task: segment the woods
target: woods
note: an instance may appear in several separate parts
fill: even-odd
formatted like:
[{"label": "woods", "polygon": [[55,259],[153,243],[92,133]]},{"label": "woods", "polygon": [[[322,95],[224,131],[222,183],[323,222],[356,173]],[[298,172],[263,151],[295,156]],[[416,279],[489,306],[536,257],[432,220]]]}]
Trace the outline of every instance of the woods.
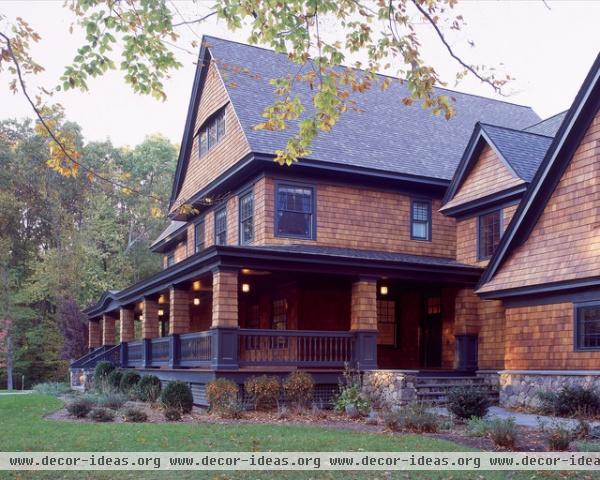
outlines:
[{"label": "woods", "polygon": [[[6,372],[13,366],[13,386],[20,389],[23,378],[26,387],[41,381],[66,378],[68,359],[79,357],[86,349],[87,330],[81,310],[105,290],[123,287],[160,269],[161,259],[148,251],[148,246],[165,225],[165,212],[148,199],[158,197],[168,199],[178,149],[162,136],[150,136],[133,148],[117,148],[108,140],[101,142],[86,142],[79,126],[58,115],[57,120],[62,130],[70,133],[83,162],[115,182],[92,182],[84,175],[66,177],[47,166],[52,157],[48,137],[40,135],[32,121],[0,120],[0,280],[1,324],[0,389],[10,381]],[[119,181],[125,181],[140,193],[118,187]]]}]

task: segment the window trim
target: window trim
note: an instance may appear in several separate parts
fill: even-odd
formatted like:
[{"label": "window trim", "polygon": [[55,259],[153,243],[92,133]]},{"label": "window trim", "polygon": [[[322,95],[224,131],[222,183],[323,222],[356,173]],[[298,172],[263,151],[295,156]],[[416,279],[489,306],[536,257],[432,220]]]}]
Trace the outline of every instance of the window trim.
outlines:
[{"label": "window trim", "polygon": [[[317,220],[316,201],[317,191],[316,184],[283,180],[276,180],[274,187],[274,208],[273,229],[274,237],[281,238],[290,238],[308,240],[317,240]],[[306,188],[312,190],[312,203],[311,201],[312,212],[310,226],[311,230],[309,236],[289,234],[284,234],[278,233],[278,219],[277,196],[279,188],[283,186],[289,186],[297,188]]]},{"label": "window trim", "polygon": [[[206,237],[206,216],[204,215],[199,220],[194,223],[194,253],[198,253],[203,250],[207,248],[206,245],[207,238]],[[203,247],[200,251],[198,248],[198,226],[202,225],[204,241],[203,243]]]},{"label": "window trim", "polygon": [[482,217],[495,213],[499,213],[499,241],[502,239],[504,227],[503,208],[494,208],[487,211],[481,213],[477,216],[476,233],[476,240],[477,260],[480,261],[489,260],[493,256],[494,251],[491,255],[487,256],[482,255],[481,232],[481,221]]},{"label": "window trim", "polygon": [[[427,198],[423,198],[413,197],[410,203],[410,218],[409,229],[410,239],[416,241],[432,241],[432,200]],[[414,212],[414,203],[428,203],[428,227],[427,238],[415,237],[413,234]]]},{"label": "window trim", "polygon": [[[214,227],[214,245],[217,246],[222,246],[227,245],[227,207],[226,205],[224,206],[219,208],[214,211],[214,221],[213,219]],[[217,242],[218,234],[219,233],[217,229],[217,215],[222,212],[225,212],[225,243],[221,243],[223,244]]]},{"label": "window trim", "polygon": [[[238,241],[240,245],[248,245],[253,243],[255,239],[255,231],[254,227],[255,225],[254,221],[255,217],[255,201],[254,190],[253,186],[249,188],[241,191],[238,195]],[[252,196],[252,215],[251,215],[253,230],[253,234],[252,238],[248,241],[243,241],[242,216],[242,211],[241,207],[242,199],[248,196]]]},{"label": "window trim", "polygon": [[596,347],[582,347],[579,342],[580,332],[579,315],[582,310],[586,308],[593,307],[600,307],[600,300],[594,300],[594,301],[575,303],[573,305],[573,352],[591,352],[600,351],[600,346]]}]

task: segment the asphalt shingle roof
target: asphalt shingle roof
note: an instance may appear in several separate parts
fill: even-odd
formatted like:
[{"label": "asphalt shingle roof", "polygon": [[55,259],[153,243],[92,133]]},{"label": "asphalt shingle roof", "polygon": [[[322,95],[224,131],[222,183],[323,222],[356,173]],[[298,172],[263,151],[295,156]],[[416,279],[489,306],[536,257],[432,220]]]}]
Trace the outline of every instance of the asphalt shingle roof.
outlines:
[{"label": "asphalt shingle roof", "polygon": [[568,111],[564,111],[541,121],[524,129],[526,131],[543,135],[554,137],[561,125]]},{"label": "asphalt shingle roof", "polygon": [[552,137],[500,127],[493,125],[482,124],[481,128],[485,132],[504,158],[511,166],[519,177],[528,182],[531,182],[549,147],[553,139]]},{"label": "asphalt shingle roof", "polygon": [[[398,81],[394,81],[386,91],[375,86],[364,93],[351,95],[362,112],[347,111],[332,132],[318,136],[312,147],[310,159],[405,174],[440,179],[451,179],[477,121],[486,122],[522,130],[540,120],[531,108],[478,96],[441,89],[437,91],[455,98],[456,115],[449,121],[422,108],[419,101],[407,107],[400,100],[408,95],[408,89]],[[272,104],[276,98],[269,80],[307,71],[311,67],[294,65],[286,56],[269,50],[212,37],[204,37],[204,41],[219,67],[234,107],[252,150],[258,153],[273,154],[275,150],[284,148],[287,140],[296,128],[278,132],[253,130],[253,126],[263,121],[261,114],[265,107]],[[308,111],[311,107],[312,92],[306,84],[297,82],[293,93],[298,94]]]},{"label": "asphalt shingle roof", "polygon": [[184,221],[171,221],[167,227],[161,233],[152,243],[149,248],[151,248],[163,240],[176,232],[188,223]]}]

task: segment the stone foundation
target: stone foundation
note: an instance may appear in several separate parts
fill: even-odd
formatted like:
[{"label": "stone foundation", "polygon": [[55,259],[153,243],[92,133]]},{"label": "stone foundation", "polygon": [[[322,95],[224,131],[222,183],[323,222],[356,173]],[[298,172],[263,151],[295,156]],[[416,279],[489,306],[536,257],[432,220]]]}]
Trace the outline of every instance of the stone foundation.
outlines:
[{"label": "stone foundation", "polygon": [[509,408],[520,407],[537,408],[540,404],[537,393],[541,391],[557,391],[566,386],[582,386],[588,388],[594,388],[600,392],[600,371],[543,371],[525,370],[519,371],[499,371],[500,387],[500,406]]},{"label": "stone foundation", "polygon": [[375,408],[391,408],[404,405],[416,399],[416,390],[415,381],[416,371],[398,370],[373,370],[364,372],[363,379],[363,392],[370,400]]}]

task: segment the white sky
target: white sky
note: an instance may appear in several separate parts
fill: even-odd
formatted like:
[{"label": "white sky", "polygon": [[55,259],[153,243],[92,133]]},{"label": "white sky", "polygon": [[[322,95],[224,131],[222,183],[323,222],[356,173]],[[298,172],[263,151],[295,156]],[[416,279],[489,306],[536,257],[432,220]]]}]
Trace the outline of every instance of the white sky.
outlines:
[{"label": "white sky", "polygon": [[[541,0],[529,1],[490,1],[460,0],[458,8],[468,23],[467,27],[451,40],[457,52],[470,63],[500,66],[502,71],[516,78],[507,90],[507,101],[531,106],[543,118],[568,108],[598,52],[600,45],[600,0],[574,1],[547,1],[548,9]],[[124,82],[120,71],[116,71],[89,82],[90,92],[70,91],[56,95],[55,100],[63,104],[69,119],[82,125],[84,136],[89,140],[111,139],[115,145],[137,144],[148,134],[160,132],[177,144],[181,140],[195,68],[193,55],[176,51],[184,67],[173,73],[167,84],[168,99],[164,102],[134,94]],[[10,19],[20,16],[27,20],[43,38],[33,49],[34,58],[47,70],[27,84],[32,91],[36,85],[51,87],[56,85],[65,65],[70,63],[80,42],[81,33],[68,34],[69,26],[73,20],[72,13],[62,7],[63,1],[16,1],[0,0],[0,11]],[[428,60],[449,80],[453,79],[456,65],[425,25],[419,28],[423,35],[423,47]],[[223,23],[213,18],[203,24],[179,29],[182,36],[180,44],[188,48],[191,41],[203,33],[244,42],[247,36],[244,31],[230,32]],[[24,97],[11,95],[6,88],[7,77],[0,74],[0,118],[32,116]],[[491,88],[472,79],[463,81],[456,90],[497,98]],[[184,15],[199,8],[206,10],[211,3],[204,0],[195,5],[184,1],[175,1],[176,6]],[[336,36],[335,25],[324,25],[325,35],[329,38]],[[475,48],[469,48],[466,43],[467,38],[475,41]]]}]

